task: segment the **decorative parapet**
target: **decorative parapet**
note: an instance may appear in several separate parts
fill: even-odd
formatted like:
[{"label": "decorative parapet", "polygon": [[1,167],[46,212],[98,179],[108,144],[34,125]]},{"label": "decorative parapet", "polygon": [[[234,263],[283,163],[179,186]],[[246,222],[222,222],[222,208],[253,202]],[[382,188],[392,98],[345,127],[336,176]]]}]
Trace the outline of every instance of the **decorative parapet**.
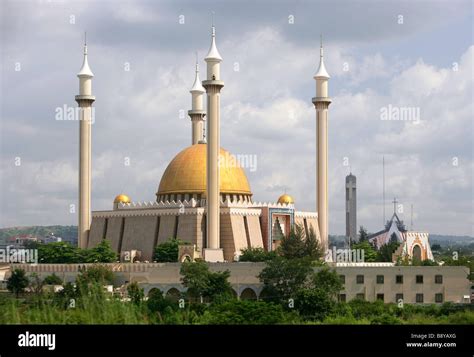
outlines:
[{"label": "decorative parapet", "polygon": [[187,202],[187,200],[181,201],[171,201],[161,202],[151,201],[124,203],[120,203],[117,208],[119,210],[143,209],[158,208],[171,208],[190,207],[194,208],[199,206],[198,201],[193,198]]},{"label": "decorative parapet", "polygon": [[316,212],[311,212],[299,211],[295,211],[295,218],[318,218],[318,213]]},{"label": "decorative parapet", "polygon": [[235,207],[224,207],[226,208],[221,208],[220,213],[223,214],[239,215],[246,216],[261,216],[262,210],[260,209],[249,207],[250,208],[244,207],[245,208]]},{"label": "decorative parapet", "polygon": [[178,215],[201,215],[205,213],[205,208],[201,207],[188,207],[184,206],[166,207],[156,207],[145,209],[122,209],[107,211],[96,211],[92,212],[92,218],[104,218],[123,217],[146,216],[155,216]]},{"label": "decorative parapet", "polygon": [[226,201],[221,201],[221,207],[232,207],[239,208],[237,207],[248,208],[262,208],[266,207],[271,208],[294,208],[294,204],[281,203],[269,202],[249,202],[242,200],[237,201],[224,200]]}]

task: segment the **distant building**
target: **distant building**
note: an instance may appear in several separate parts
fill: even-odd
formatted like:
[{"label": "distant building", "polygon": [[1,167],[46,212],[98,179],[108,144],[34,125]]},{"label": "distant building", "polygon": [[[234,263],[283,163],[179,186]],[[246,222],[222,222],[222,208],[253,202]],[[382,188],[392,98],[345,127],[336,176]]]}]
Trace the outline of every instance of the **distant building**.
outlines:
[{"label": "distant building", "polygon": [[346,186],[345,184],[346,192],[345,200],[346,206],[346,237],[349,237],[352,242],[357,241],[357,216],[356,193],[356,177],[350,173],[346,178]]},{"label": "distant building", "polygon": [[403,259],[406,257],[410,260],[416,260],[420,261],[427,260],[434,260],[430,246],[429,239],[429,233],[423,232],[408,231],[406,228],[404,223],[399,218],[395,211],[392,217],[386,224],[384,229],[376,233],[372,234],[368,237],[369,242],[377,249],[380,249],[382,246],[391,242],[397,242],[401,244],[393,255],[392,261],[396,261],[399,257]]}]

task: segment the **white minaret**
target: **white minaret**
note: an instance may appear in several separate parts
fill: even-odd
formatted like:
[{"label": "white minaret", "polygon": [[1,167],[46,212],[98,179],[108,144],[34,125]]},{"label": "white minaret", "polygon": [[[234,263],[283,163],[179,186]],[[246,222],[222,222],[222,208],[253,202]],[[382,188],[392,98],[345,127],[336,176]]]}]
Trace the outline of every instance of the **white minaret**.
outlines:
[{"label": "white minaret", "polygon": [[203,130],[204,120],[206,113],[203,109],[203,95],[205,92],[205,90],[201,83],[199,75],[199,67],[197,58],[196,54],[196,61],[195,78],[194,83],[190,91],[192,95],[192,109],[187,112],[190,117],[192,122],[192,145],[204,142]]},{"label": "white minaret", "polygon": [[220,247],[220,213],[219,170],[220,132],[220,92],[225,83],[220,80],[220,63],[222,59],[217,49],[215,41],[215,28],[213,24],[211,45],[205,60],[207,64],[207,80],[203,81],[203,85],[207,93],[207,129],[206,133],[207,139],[207,195],[206,199],[207,211],[207,245],[203,253],[205,261],[215,262],[224,260],[223,251]]},{"label": "white minaret", "polygon": [[96,100],[91,91],[93,74],[89,66],[87,56],[87,45],[85,41],[84,48],[84,57],[82,67],[77,75],[79,79],[79,95],[74,96],[79,106],[79,162],[79,212],[78,235],[78,246],[81,248],[87,248],[88,237],[91,221],[91,133],[92,111],[92,103]]},{"label": "white minaret", "polygon": [[320,62],[318,70],[314,77],[316,81],[316,97],[311,98],[316,110],[317,140],[317,144],[316,148],[317,152],[317,203],[318,219],[321,241],[323,249],[327,249],[328,245],[328,108],[331,101],[328,95],[328,81],[330,77],[325,68],[323,54],[322,38],[321,40],[320,55]]}]

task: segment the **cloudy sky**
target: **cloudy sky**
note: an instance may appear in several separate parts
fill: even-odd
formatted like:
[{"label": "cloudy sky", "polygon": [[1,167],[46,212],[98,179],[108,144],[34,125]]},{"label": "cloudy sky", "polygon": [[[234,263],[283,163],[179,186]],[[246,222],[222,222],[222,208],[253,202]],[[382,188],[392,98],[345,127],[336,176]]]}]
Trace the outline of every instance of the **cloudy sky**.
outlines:
[{"label": "cloudy sky", "polygon": [[[136,201],[153,201],[162,173],[175,154],[191,143],[190,118],[179,114],[190,109],[189,89],[193,83],[195,51],[199,54],[201,65],[210,43],[211,14],[214,10],[218,48],[223,58],[222,77],[226,84],[222,92],[221,145],[235,154],[257,155],[257,171],[247,173],[256,201],[275,201],[285,190],[294,196],[298,210],[315,210],[315,112],[311,99],[315,94],[314,76],[319,60],[319,33],[324,37],[326,64],[330,79],[329,152],[330,234],[345,233],[344,198],[345,177],[351,168],[358,181],[358,223],[373,232],[382,228],[382,155],[386,163],[386,215],[393,211],[393,196],[403,205],[400,216],[409,224],[412,203],[414,228],[434,233],[474,236],[473,178],[473,80],[474,50],[472,34],[473,12],[471,1],[199,1],[43,1],[1,1],[1,173],[0,226],[77,224],[76,214],[70,213],[70,204],[77,204],[78,122],[56,120],[56,108],[74,107],[79,84],[76,75],[82,63],[83,31],[88,32],[89,62],[94,73],[93,90],[96,97],[96,120],[93,126],[93,210],[110,209],[115,195],[124,191]],[[381,111],[391,107],[419,109],[419,120],[382,120]]]}]

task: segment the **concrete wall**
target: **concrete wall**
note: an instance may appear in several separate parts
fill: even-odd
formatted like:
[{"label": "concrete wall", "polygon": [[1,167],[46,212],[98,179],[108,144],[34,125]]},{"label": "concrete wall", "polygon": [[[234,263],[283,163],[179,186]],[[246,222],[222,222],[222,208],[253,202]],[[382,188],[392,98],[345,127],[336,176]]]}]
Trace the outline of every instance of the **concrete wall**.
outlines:
[{"label": "concrete wall", "polygon": [[165,215],[160,217],[160,224],[157,244],[159,244],[169,240],[171,238],[173,238],[175,227],[176,216],[174,215]]},{"label": "concrete wall", "polygon": [[93,218],[91,224],[87,248],[92,248],[99,244],[105,237],[106,222],[106,218]]},{"label": "concrete wall", "polygon": [[[470,270],[466,267],[424,267],[394,266],[390,267],[372,266],[354,266],[350,267],[336,267],[337,274],[345,276],[344,289],[340,292],[346,294],[346,301],[354,299],[357,293],[364,293],[366,301],[374,301],[378,294],[384,294],[385,303],[395,302],[395,294],[404,293],[404,303],[416,303],[416,293],[422,293],[424,297],[424,303],[435,303],[434,295],[442,292],[444,301],[463,302],[463,296],[470,296],[470,283],[467,277]],[[120,263],[112,264],[105,264],[112,269],[116,277],[115,285],[120,285],[137,280],[147,293],[151,288],[156,287],[165,292],[174,287],[183,292],[184,288],[181,284],[179,271],[181,263]],[[239,263],[213,263],[209,264],[211,271],[222,271],[229,270],[231,274],[229,280],[233,288],[239,295],[246,288],[251,287],[258,295],[263,287],[257,276],[264,267],[265,263],[256,263],[243,262]],[[73,282],[78,273],[80,267],[90,266],[93,264],[39,264],[35,265],[21,264],[12,264],[11,269],[19,268],[24,270],[29,274],[35,272],[42,278],[54,273],[67,282]],[[444,281],[440,284],[435,284],[435,275],[442,275]],[[357,275],[364,275],[364,284],[357,284],[356,279]],[[377,284],[377,275],[384,275],[384,284]],[[396,284],[396,275],[403,275],[403,284]],[[423,275],[423,284],[416,284],[416,275]],[[4,278],[8,278],[8,272]]]},{"label": "concrete wall", "polygon": [[124,230],[122,244],[122,251],[139,250],[142,252],[142,260],[146,260],[151,261],[153,256],[155,238],[157,233],[157,224],[158,216],[134,216],[125,218]]},{"label": "concrete wall", "polygon": [[[469,291],[468,268],[462,267],[421,267],[414,266],[410,267],[398,266],[392,267],[341,267],[337,268],[338,273],[345,276],[344,290],[340,293],[346,294],[346,302],[355,298],[357,293],[365,294],[365,300],[371,301],[375,301],[378,294],[384,294],[384,303],[396,302],[396,294],[403,294],[403,299],[405,302],[412,303],[416,302],[416,294],[423,294],[423,298],[424,303],[435,303],[435,293],[442,293],[445,301],[461,302],[464,295],[469,295]],[[442,275],[443,279],[443,284],[435,284],[435,275]],[[403,275],[403,284],[396,284],[396,275]],[[364,284],[358,284],[357,282],[357,275],[364,275]],[[384,276],[384,284],[378,284],[377,282],[377,275]],[[416,283],[416,278],[417,274],[423,276],[423,284]]]},{"label": "concrete wall", "polygon": [[[122,245],[122,241],[124,225],[124,217],[112,217],[108,219],[107,230],[106,234],[106,238],[111,244],[112,249],[119,253],[119,249]],[[93,218],[93,222],[94,220],[96,218]]]}]

